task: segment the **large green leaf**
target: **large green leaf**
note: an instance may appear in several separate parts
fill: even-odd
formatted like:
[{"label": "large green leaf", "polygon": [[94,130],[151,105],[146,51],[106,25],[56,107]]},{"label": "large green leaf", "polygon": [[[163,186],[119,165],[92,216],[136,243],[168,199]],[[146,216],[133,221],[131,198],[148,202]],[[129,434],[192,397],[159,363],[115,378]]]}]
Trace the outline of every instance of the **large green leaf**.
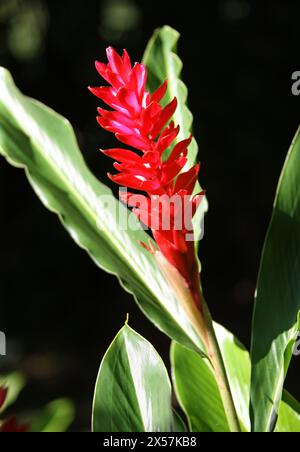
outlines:
[{"label": "large green leaf", "polygon": [[[178,107],[174,115],[173,119],[176,124],[180,125],[180,132],[176,140],[177,141],[188,138],[192,130],[193,120],[193,116],[187,105],[188,90],[181,78],[181,73],[183,64],[177,53],[177,44],[181,34],[169,26],[165,26],[156,30],[149,42],[144,55],[143,61],[148,70],[148,86],[151,93],[166,80],[168,80],[168,87],[164,102],[169,103],[175,96],[178,101]],[[193,166],[197,160],[198,146],[194,138],[189,148],[189,166]]]},{"label": "large green leaf", "polygon": [[[209,362],[193,351],[190,351],[180,345],[173,342],[171,350],[172,373],[178,399],[190,422],[190,426],[193,431],[199,431],[228,432],[229,428],[219,391],[212,368]],[[246,431],[250,430],[249,409],[250,363],[249,354],[233,335],[219,325],[215,324],[216,333],[221,350],[225,365],[234,401],[242,429]]]},{"label": "large green leaf", "polygon": [[[167,25],[156,30],[150,40],[145,52],[143,60],[148,70],[148,87],[151,93],[156,89],[166,80],[168,80],[168,89],[165,97],[164,102],[168,103],[176,97],[178,101],[178,106],[174,115],[173,119],[176,124],[180,125],[180,132],[175,142],[188,138],[192,131],[193,121],[193,116],[187,105],[188,95],[188,90],[181,78],[181,73],[183,64],[177,53],[177,45],[180,35],[177,31]],[[194,218],[193,223],[196,237],[200,237],[204,234],[203,227],[203,217],[208,208],[207,198],[204,198],[201,203]],[[198,153],[198,146],[194,137],[189,147],[187,169],[196,164]],[[197,184],[195,191],[199,192],[201,189],[199,184]],[[168,149],[165,155],[168,156],[172,149]]]},{"label": "large green leaf", "polygon": [[230,432],[218,388],[211,369],[204,359],[203,360],[199,354],[178,344],[173,341],[171,349],[172,375],[177,398],[189,421],[189,427],[192,432]]},{"label": "large green leaf", "polygon": [[[193,351],[173,342],[171,349],[172,374],[177,397],[189,420],[190,426],[193,431],[221,431],[225,432],[229,431],[225,413],[212,369],[208,361]],[[220,325],[215,324],[216,333],[224,361],[235,405],[243,432],[250,431],[249,402],[251,366],[249,353],[239,341],[233,335]],[[300,411],[299,403],[284,390],[284,396],[280,406],[276,432],[296,432],[300,430]]]},{"label": "large green leaf", "polygon": [[254,312],[251,355],[252,361],[252,374],[251,397],[252,427],[254,431],[272,431],[275,425],[285,377],[292,355],[292,351],[298,328],[297,318],[300,307],[300,128],[293,142],[287,157],[280,180],[274,205],[272,218],[264,247],[258,281]]},{"label": "large green leaf", "polygon": [[113,341],[102,361],[96,385],[93,408],[93,431],[98,432],[169,432],[173,430],[173,413],[171,405],[171,386],[167,372],[161,359],[151,344],[129,327],[126,324]]},{"label": "large green leaf", "polygon": [[[72,128],[68,121],[47,107],[36,101],[26,97],[16,88],[8,71],[0,67],[0,152],[12,165],[24,168],[29,181],[36,193],[47,208],[58,214],[61,221],[77,244],[86,250],[98,266],[110,273],[117,275],[123,286],[134,295],[143,312],[151,319],[154,324],[171,337],[190,347],[201,346],[201,342],[197,336],[184,311],[152,256],[138,244],[138,240],[144,242],[148,241],[149,236],[143,231],[138,221],[125,207],[115,200],[110,190],[96,179],[86,165],[79,150]],[[131,228],[125,229],[119,226],[120,215],[130,222]]]},{"label": "large green leaf", "polygon": [[282,400],[280,404],[278,421],[276,425],[275,432],[284,433],[296,432],[300,433],[300,406],[299,402],[292,397],[287,391],[284,390]]},{"label": "large green leaf", "polygon": [[251,365],[249,353],[237,338],[223,327],[221,325],[215,324],[215,330],[223,358],[234,402],[242,429],[248,431],[250,430],[249,407],[249,393],[250,383]]}]

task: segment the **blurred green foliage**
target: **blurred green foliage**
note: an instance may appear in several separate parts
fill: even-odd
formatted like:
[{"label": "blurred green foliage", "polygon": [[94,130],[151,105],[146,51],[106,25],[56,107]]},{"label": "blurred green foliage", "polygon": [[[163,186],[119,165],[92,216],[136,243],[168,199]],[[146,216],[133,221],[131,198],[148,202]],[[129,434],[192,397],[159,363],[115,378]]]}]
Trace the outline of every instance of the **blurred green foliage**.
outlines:
[{"label": "blurred green foliage", "polygon": [[19,60],[31,60],[37,57],[43,52],[44,44],[44,38],[47,31],[48,19],[47,10],[43,0],[33,0],[29,2],[22,0],[2,0],[0,7],[0,22],[8,24],[7,39],[8,47],[14,57]]},{"label": "blurred green foliage", "polygon": [[140,11],[135,3],[131,0],[106,0],[102,6],[100,14],[100,24],[99,31],[101,36],[108,41],[113,40],[120,39],[124,33],[136,28],[140,24],[141,16]]}]

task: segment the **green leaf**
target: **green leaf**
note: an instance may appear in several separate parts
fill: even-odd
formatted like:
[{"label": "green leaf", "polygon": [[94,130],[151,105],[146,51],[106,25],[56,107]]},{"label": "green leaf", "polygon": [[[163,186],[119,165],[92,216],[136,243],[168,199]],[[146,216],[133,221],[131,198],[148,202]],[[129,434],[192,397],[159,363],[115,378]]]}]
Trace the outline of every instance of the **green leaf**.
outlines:
[{"label": "green leaf", "polygon": [[[193,351],[190,351],[180,345],[173,342],[171,349],[172,372],[176,393],[181,406],[189,419],[191,431],[208,432],[228,432],[229,428],[219,391],[212,368],[208,360]],[[234,401],[243,431],[250,431],[249,408],[250,364],[249,354],[234,336],[218,324],[215,324],[215,328],[225,365]]]},{"label": "green leaf", "polygon": [[[165,80],[168,80],[168,87],[164,102],[166,104],[173,100],[175,96],[178,101],[178,107],[173,117],[175,124],[179,124],[181,129],[176,141],[178,142],[189,137],[192,129],[193,120],[193,116],[187,105],[188,91],[186,86],[182,80],[181,75],[183,64],[177,53],[177,44],[181,34],[169,26],[165,26],[156,30],[149,42],[144,55],[143,61],[147,68],[148,72],[148,87],[150,92],[154,92]],[[189,148],[189,166],[193,166],[197,160],[198,148],[195,138]]]},{"label": "green leaf", "polygon": [[173,430],[173,413],[171,405],[171,386],[167,372],[161,359],[151,344],[125,324],[118,334],[106,353],[101,364],[96,385],[93,408],[93,431],[98,432],[168,432]]},{"label": "green leaf", "polygon": [[70,400],[66,399],[59,399],[48,404],[35,418],[31,425],[31,432],[58,433],[62,432],[66,432],[72,423],[73,422],[75,413],[73,404]]},{"label": "green leaf", "polygon": [[206,361],[197,353],[173,342],[171,348],[171,356],[173,381],[177,398],[181,407],[187,416],[189,423],[189,427],[192,432],[229,432],[229,429],[218,388],[212,372]]},{"label": "green leaf", "polygon": [[298,327],[297,318],[300,307],[300,129],[299,129],[289,151],[281,176],[274,205],[272,218],[265,242],[258,281],[253,322],[251,355],[252,363],[251,403],[252,429],[259,432],[273,431],[275,425],[285,377],[292,355],[293,344],[295,340]]},{"label": "green leaf", "polygon": [[[189,137],[192,131],[193,121],[193,116],[187,105],[188,95],[188,90],[181,78],[183,64],[177,53],[177,45],[180,35],[177,31],[167,25],[156,30],[150,40],[145,52],[143,60],[148,70],[148,87],[151,93],[156,89],[166,80],[168,80],[168,87],[166,95],[164,99],[165,105],[176,97],[178,101],[178,106],[174,115],[173,119],[176,125],[180,125],[180,132],[174,143],[181,141]],[[203,218],[208,209],[207,199],[204,198],[199,207],[193,221],[196,238],[203,236]],[[194,137],[189,147],[187,169],[191,168],[197,162],[198,150],[198,146]],[[194,192],[202,191],[198,183]],[[171,153],[171,148],[165,152],[166,157]]]},{"label": "green leaf", "polygon": [[[79,150],[72,128],[68,121],[44,105],[23,95],[16,87],[8,71],[0,67],[0,153],[14,166],[24,168],[29,181],[37,195],[46,207],[57,214],[63,224],[77,244],[88,252],[95,263],[101,268],[117,276],[124,288],[134,295],[141,309],[156,326],[177,341],[190,347],[201,347],[201,343],[182,307],[151,255],[139,245],[138,241],[147,242],[149,237],[142,229],[137,219],[121,204],[113,196],[110,190],[96,179],[86,165]],[[120,226],[120,216],[129,222],[131,227],[126,230]]]},{"label": "green leaf", "polygon": [[[189,420],[192,431],[220,431],[227,432],[229,429],[219,393],[211,367],[206,359],[201,358],[199,354],[173,342],[171,349],[172,374],[177,397]],[[243,431],[250,431],[249,401],[251,365],[249,353],[234,335],[221,326],[215,323],[215,328],[225,365],[234,401]],[[285,390],[280,406],[276,432],[289,432],[300,431],[300,404]]]},{"label": "green leaf", "polygon": [[224,362],[234,402],[240,422],[243,430],[248,431],[250,430],[249,406],[249,390],[250,386],[251,364],[249,353],[240,341],[230,332],[220,325],[214,324],[218,342],[220,347]]},{"label": "green leaf", "polygon": [[174,410],[173,411],[173,418],[174,432],[182,433],[184,432],[188,432],[188,430],[185,424],[185,423],[178,413]]},{"label": "green leaf", "polygon": [[0,410],[0,413],[2,413],[16,401],[19,395],[25,386],[26,382],[25,378],[20,372],[14,372],[7,375],[0,375],[0,386],[5,386],[8,390],[7,397],[4,404]]},{"label": "green leaf", "polygon": [[300,406],[299,402],[295,399],[286,391],[284,391],[282,400],[280,405],[279,414],[278,420],[276,425],[275,432],[283,433],[287,433],[300,432]]}]

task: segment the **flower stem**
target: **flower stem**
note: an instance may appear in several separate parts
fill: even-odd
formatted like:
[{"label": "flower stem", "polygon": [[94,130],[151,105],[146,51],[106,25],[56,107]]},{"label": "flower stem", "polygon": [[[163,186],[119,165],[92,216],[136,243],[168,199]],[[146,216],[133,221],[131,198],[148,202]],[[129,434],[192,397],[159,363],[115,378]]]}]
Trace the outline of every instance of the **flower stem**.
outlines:
[{"label": "flower stem", "polygon": [[201,339],[206,348],[207,354],[213,369],[228,422],[231,432],[237,432],[241,431],[227,375],[225,366],[216,336],[211,315],[203,295],[198,271],[194,272],[192,283],[189,287],[183,278],[175,267],[170,264],[160,252],[156,252],[154,256],[159,267],[163,272],[173,290],[185,311],[188,318]]},{"label": "flower stem", "polygon": [[206,302],[203,296],[201,288],[199,288],[200,290],[201,303],[205,326],[205,335],[204,339],[209,359],[213,368],[226,415],[231,432],[241,432],[240,426],[235,406],[228,379],[224,362],[218,342],[215,332],[211,315]]}]

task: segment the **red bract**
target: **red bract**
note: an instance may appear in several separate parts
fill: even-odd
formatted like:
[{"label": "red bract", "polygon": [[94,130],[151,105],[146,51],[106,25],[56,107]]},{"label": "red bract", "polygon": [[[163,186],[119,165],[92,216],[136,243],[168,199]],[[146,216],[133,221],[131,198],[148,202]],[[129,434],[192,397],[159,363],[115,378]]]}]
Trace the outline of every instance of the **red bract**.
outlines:
[{"label": "red bract", "polygon": [[[107,48],[108,64],[96,62],[96,70],[110,85],[88,89],[112,109],[98,108],[98,123],[105,129],[115,134],[118,140],[138,151],[117,148],[103,151],[102,152],[115,160],[114,167],[119,173],[115,175],[109,174],[110,179],[122,186],[147,193],[144,195],[127,193],[122,196],[122,200],[132,207],[134,212],[143,223],[150,227],[158,247],[166,258],[182,275],[193,291],[194,278],[198,273],[198,265],[195,256],[193,241],[188,240],[187,235],[192,233],[191,221],[204,193],[193,195],[199,171],[200,165],[196,165],[186,172],[182,172],[186,166],[188,150],[192,136],[176,144],[168,158],[164,160],[164,153],[172,144],[179,134],[180,128],[170,121],[177,107],[176,97],[164,108],[160,103],[167,92],[167,81],[152,94],[146,89],[147,71],[143,64],[137,63],[133,66],[125,49],[121,57],[112,47]],[[163,223],[163,215],[165,211],[170,212],[168,228]],[[169,201],[175,198],[183,203],[181,210]],[[182,226],[178,227],[178,219],[182,219]]]}]

